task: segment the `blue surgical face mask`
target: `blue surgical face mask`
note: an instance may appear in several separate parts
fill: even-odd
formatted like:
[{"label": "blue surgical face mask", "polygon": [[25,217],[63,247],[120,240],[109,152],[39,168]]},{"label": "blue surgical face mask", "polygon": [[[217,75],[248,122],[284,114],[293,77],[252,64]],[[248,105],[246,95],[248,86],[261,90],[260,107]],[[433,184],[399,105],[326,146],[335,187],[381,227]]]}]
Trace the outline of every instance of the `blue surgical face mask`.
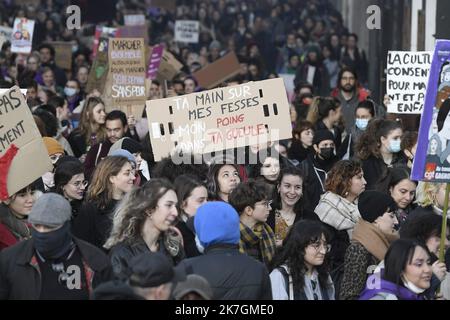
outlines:
[{"label": "blue surgical face mask", "polygon": [[367,129],[369,122],[369,120],[367,119],[356,119],[356,127],[361,130],[364,131]]},{"label": "blue surgical face mask", "polygon": [[65,95],[69,97],[70,97],[74,96],[77,92],[77,89],[66,87],[65,86],[64,91]]},{"label": "blue surgical face mask", "polygon": [[391,140],[389,146],[389,151],[393,153],[397,153],[401,151],[401,139],[396,139],[398,140]]}]

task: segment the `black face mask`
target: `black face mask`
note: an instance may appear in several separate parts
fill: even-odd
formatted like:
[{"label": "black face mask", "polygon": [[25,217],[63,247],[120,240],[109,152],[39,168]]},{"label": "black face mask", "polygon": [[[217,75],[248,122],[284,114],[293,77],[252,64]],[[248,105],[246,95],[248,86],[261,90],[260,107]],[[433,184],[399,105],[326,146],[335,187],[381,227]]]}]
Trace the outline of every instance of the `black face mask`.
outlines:
[{"label": "black face mask", "polygon": [[34,240],[34,248],[38,251],[40,255],[46,259],[53,260],[60,258],[69,251],[72,246],[72,236],[70,230],[70,223],[68,220],[63,226],[56,230],[48,232],[43,233],[38,231],[33,228],[31,232]]},{"label": "black face mask", "polygon": [[328,160],[332,159],[335,155],[334,152],[334,148],[321,148],[320,151],[320,155],[324,160]]}]

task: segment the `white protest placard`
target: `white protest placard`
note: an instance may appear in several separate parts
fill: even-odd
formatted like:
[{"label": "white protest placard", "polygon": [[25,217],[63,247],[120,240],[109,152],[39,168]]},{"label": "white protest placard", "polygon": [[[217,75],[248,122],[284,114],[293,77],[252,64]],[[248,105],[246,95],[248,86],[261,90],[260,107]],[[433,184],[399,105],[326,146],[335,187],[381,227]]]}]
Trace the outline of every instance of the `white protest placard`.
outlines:
[{"label": "white protest placard", "polygon": [[126,15],[124,16],[124,20],[125,26],[136,26],[145,25],[146,23],[145,16],[142,14],[138,14],[140,15]]},{"label": "white protest placard", "polygon": [[11,41],[12,29],[13,28],[6,27],[4,26],[0,26],[0,51],[2,47],[4,42],[9,41]]},{"label": "white protest placard", "polygon": [[[2,95],[9,91],[11,89],[0,89],[0,95]],[[25,97],[27,93],[27,89],[20,89],[21,92]]]},{"label": "white protest placard", "polygon": [[27,54],[31,53],[32,47],[32,43],[35,21],[33,20],[29,20],[25,18],[16,18],[14,22],[13,32],[11,38],[11,52],[16,53],[23,53]]},{"label": "white protest placard", "polygon": [[198,43],[199,41],[199,34],[200,26],[199,21],[187,20],[176,20],[175,25],[175,41],[177,42],[192,43]]},{"label": "white protest placard", "polygon": [[292,138],[292,130],[290,120],[289,105],[285,91],[283,80],[281,78],[248,83],[236,86],[224,87],[177,97],[147,101],[146,106],[152,147],[155,160],[158,161],[178,150],[198,154],[210,154],[214,152]]},{"label": "white protest placard", "polygon": [[403,114],[422,114],[431,63],[432,52],[417,52],[395,51],[388,52],[387,67],[387,93],[390,98],[390,102],[388,106],[388,113]]},{"label": "white protest placard", "polygon": [[2,168],[8,168],[0,171],[0,199],[5,199],[30,184],[45,173],[51,171],[53,167],[42,139],[31,112],[19,88],[15,86],[0,96],[0,159],[2,159]]}]

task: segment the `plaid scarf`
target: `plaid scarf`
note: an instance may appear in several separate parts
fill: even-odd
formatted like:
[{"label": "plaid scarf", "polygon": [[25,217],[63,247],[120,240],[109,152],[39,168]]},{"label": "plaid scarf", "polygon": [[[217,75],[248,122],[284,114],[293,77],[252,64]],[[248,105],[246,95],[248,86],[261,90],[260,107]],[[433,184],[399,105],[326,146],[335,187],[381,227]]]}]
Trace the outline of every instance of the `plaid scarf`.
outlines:
[{"label": "plaid scarf", "polygon": [[351,240],[353,229],[361,216],[359,212],[357,204],[351,203],[346,199],[331,192],[327,192],[321,196],[319,203],[314,211],[317,214],[321,221],[340,231],[345,229],[348,233]]},{"label": "plaid scarf", "polygon": [[245,225],[241,221],[240,226],[240,252],[245,253],[263,262],[268,265],[272,259],[275,253],[276,248],[275,235],[273,231],[270,226],[265,223],[258,223],[251,229]]}]

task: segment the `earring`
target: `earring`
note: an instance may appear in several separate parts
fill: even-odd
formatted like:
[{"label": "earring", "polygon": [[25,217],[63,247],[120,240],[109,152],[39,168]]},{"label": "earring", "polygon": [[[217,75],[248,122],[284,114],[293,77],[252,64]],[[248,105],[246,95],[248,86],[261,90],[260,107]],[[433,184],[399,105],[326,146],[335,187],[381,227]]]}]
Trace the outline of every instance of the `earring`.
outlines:
[{"label": "earring", "polygon": [[349,194],[349,192],[346,192],[344,195],[344,197],[347,197]]}]

